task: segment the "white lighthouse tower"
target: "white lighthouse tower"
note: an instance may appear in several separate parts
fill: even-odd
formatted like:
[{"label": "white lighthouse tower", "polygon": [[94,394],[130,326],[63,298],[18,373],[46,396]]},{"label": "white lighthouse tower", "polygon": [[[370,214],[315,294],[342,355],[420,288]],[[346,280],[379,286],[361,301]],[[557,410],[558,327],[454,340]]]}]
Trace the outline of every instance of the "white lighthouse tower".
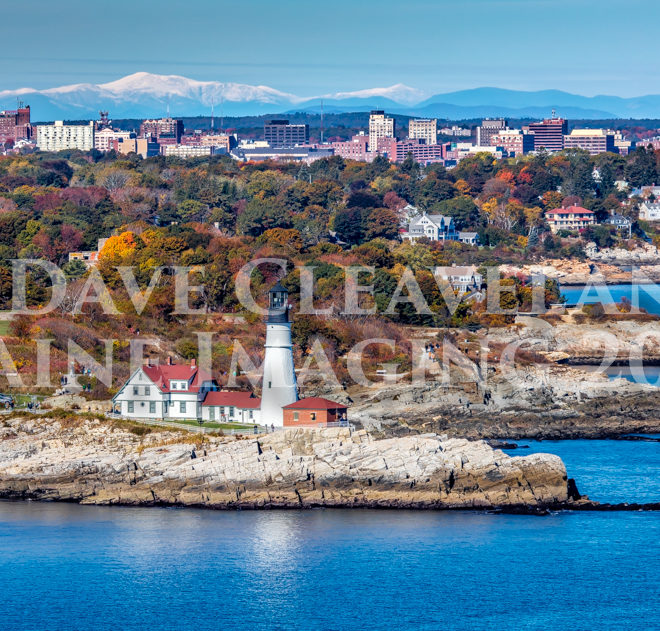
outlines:
[{"label": "white lighthouse tower", "polygon": [[269,292],[269,309],[266,324],[267,329],[263,370],[263,378],[261,402],[261,423],[268,425],[283,426],[283,407],[298,400],[297,386],[293,358],[291,330],[291,323],[289,319],[288,291],[278,282]]}]

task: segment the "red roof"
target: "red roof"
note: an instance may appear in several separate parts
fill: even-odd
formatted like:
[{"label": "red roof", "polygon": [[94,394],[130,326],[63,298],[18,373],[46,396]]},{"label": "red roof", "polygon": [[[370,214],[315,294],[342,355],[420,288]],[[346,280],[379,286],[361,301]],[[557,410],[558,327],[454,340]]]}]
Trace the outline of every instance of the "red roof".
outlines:
[{"label": "red roof", "polygon": [[170,392],[170,380],[188,381],[188,388],[187,392],[197,392],[203,382],[213,381],[211,375],[201,370],[196,365],[167,365],[144,365],[143,370],[149,379],[163,392]]},{"label": "red roof", "polygon": [[346,405],[340,404],[321,397],[312,397],[308,398],[305,398],[285,406],[283,406],[283,409],[305,409],[326,410],[331,409],[346,408]]},{"label": "red roof", "polygon": [[202,405],[205,406],[232,406],[241,409],[258,409],[261,403],[261,399],[255,396],[251,392],[243,391],[211,391],[207,393]]},{"label": "red roof", "polygon": [[594,214],[593,211],[577,206],[572,206],[565,208],[557,208],[546,212],[546,215],[565,214]]}]

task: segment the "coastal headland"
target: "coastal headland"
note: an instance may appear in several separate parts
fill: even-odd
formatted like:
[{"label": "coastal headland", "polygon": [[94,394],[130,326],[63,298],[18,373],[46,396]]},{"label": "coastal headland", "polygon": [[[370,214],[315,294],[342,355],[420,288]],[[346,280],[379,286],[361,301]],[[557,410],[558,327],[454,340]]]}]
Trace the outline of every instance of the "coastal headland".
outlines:
[{"label": "coastal headland", "polygon": [[514,458],[481,442],[430,434],[378,439],[363,430],[351,432],[348,428],[306,429],[284,430],[264,435],[240,437],[200,435],[196,433],[133,425],[84,415],[38,416],[11,416],[0,421],[0,498],[68,501],[89,504],[196,506],[220,509],[263,508],[362,507],[450,509],[500,509],[510,511],[531,511],[565,507],[579,496],[560,458],[547,453]]}]

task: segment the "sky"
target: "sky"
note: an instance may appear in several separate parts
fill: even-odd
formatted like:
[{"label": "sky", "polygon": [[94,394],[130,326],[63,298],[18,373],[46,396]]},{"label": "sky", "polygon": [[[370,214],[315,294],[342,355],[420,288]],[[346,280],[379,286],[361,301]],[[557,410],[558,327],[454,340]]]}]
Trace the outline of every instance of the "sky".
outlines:
[{"label": "sky", "polygon": [[660,73],[656,72],[660,49],[657,33],[660,4],[657,0],[261,0],[83,0],[23,0],[5,3],[2,10],[3,34],[0,43],[0,90],[27,87],[40,89],[74,83],[104,83],[138,71],[268,86],[302,96],[387,86],[400,82],[431,94],[484,86],[526,90],[560,89],[585,95],[610,94],[628,97],[660,92]]}]

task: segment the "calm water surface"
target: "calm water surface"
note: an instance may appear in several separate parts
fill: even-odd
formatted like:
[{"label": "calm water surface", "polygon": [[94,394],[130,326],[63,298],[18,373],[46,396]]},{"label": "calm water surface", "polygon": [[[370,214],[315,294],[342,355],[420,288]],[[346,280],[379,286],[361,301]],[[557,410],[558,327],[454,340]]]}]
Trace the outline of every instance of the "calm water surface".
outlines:
[{"label": "calm water surface", "polygon": [[660,284],[629,284],[606,285],[582,286],[561,286],[561,295],[565,297],[568,304],[593,304],[598,302],[604,304],[619,303],[624,298],[651,314],[660,314]]},{"label": "calm water surface", "polygon": [[[494,515],[464,512],[338,510],[231,512],[172,509],[100,507],[24,502],[0,502],[0,630],[62,630],[232,629],[332,630],[561,629],[660,629],[660,513],[561,513],[546,517]],[[658,499],[659,444],[604,441],[531,442],[531,450],[514,450],[513,456],[542,450],[561,454],[582,491],[604,501]]]},{"label": "calm water surface", "polygon": [[505,450],[511,456],[522,456],[532,453],[552,453],[560,456],[565,463],[569,477],[575,478],[580,492],[597,501],[610,503],[631,502],[643,503],[660,502],[660,442],[647,442],[608,440],[527,441],[529,440],[515,441],[520,445],[528,445],[529,449]]}]

